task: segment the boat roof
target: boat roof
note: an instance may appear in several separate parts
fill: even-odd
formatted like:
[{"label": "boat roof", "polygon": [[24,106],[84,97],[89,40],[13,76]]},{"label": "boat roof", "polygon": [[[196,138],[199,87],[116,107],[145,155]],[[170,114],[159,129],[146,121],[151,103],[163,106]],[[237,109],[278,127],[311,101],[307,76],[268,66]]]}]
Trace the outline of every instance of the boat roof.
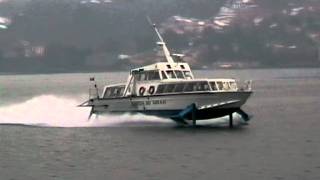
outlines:
[{"label": "boat roof", "polygon": [[194,79],[164,79],[160,81],[163,82],[191,82],[206,81],[214,81],[229,82],[233,82],[237,81],[235,79],[219,78],[207,79],[209,78],[198,78]]},{"label": "boat roof", "polygon": [[188,63],[182,62],[171,63],[167,62],[159,62],[157,63],[156,63],[149,65],[133,69],[131,72],[138,72],[145,71],[160,70],[164,71],[171,70],[190,71],[191,71],[190,66],[189,67]]},{"label": "boat roof", "polygon": [[118,83],[116,84],[111,84],[104,87],[115,87],[126,86],[126,83]]}]

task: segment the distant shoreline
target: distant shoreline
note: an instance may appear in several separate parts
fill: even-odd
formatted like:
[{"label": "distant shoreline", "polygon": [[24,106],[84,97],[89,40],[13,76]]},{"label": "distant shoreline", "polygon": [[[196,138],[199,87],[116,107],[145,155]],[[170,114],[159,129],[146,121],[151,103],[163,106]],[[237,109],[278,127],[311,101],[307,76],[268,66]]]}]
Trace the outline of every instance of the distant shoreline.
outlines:
[{"label": "distant shoreline", "polygon": [[[95,70],[89,71],[91,70],[85,71],[60,71],[42,72],[0,72],[0,76],[13,75],[41,75],[60,74],[76,74],[81,73],[85,74],[94,73],[98,73],[117,72],[127,72],[131,70],[125,70],[121,69],[115,70],[107,69],[105,70]],[[320,69],[320,65],[319,67],[268,67],[250,68],[223,68],[205,69],[195,68],[192,70],[197,71],[209,71],[220,70],[218,71],[225,70],[225,71],[232,70],[252,70],[256,69],[258,70],[267,69],[265,70],[272,69]]]}]

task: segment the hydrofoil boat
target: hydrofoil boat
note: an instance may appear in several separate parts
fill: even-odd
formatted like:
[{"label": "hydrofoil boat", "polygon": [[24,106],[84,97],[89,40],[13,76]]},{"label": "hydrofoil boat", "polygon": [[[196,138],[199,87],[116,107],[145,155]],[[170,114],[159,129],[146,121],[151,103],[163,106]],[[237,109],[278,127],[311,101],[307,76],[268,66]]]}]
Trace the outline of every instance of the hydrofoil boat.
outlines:
[{"label": "hydrofoil boat", "polygon": [[[187,124],[191,123],[196,126],[196,120],[202,120],[216,118],[229,115],[229,126],[233,127],[233,113],[238,113],[244,121],[248,121],[249,117],[241,108],[246,102],[252,93],[251,86],[251,81],[246,81],[241,88],[236,79],[224,78],[195,78],[193,73],[188,63],[174,60],[183,56],[179,54],[171,54],[156,26],[152,25],[159,39],[157,43],[162,49],[166,62],[159,62],[149,65],[131,70],[126,83],[108,85],[104,87],[102,94],[98,94],[98,89],[95,83],[89,94],[89,100],[78,106],[85,107],[91,107],[89,118],[94,114],[98,115],[106,113],[132,113],[130,114],[139,113],[167,118],[169,118],[180,124]],[[94,77],[89,80],[94,81]]]}]

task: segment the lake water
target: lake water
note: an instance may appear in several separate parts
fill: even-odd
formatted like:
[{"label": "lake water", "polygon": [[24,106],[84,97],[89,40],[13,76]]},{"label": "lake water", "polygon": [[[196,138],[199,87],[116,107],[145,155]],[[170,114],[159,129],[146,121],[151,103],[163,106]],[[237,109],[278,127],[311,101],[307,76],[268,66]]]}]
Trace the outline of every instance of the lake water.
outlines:
[{"label": "lake water", "polygon": [[0,179],[21,180],[30,179],[34,180],[51,179],[185,179],[274,179],[278,180],[287,179],[320,179],[320,69],[262,69],[258,70],[196,71],[195,76],[200,77],[234,77],[238,79],[253,79],[254,94],[242,109],[254,116],[247,127],[238,125],[233,129],[226,128],[227,118],[222,118],[203,122],[196,128],[178,126],[170,120],[140,115],[131,116],[126,114],[115,116],[106,115],[97,119],[87,120],[89,109],[75,107],[88,98],[89,77],[95,76],[99,85],[123,81],[128,77],[126,72],[74,74],[26,75],[0,75]]}]

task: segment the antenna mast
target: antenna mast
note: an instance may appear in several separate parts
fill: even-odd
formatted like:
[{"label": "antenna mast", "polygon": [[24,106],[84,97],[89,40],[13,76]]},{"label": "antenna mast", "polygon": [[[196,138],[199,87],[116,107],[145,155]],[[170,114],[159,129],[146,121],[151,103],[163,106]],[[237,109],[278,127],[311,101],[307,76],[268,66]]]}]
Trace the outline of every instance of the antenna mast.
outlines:
[{"label": "antenna mast", "polygon": [[158,44],[157,45],[161,46],[163,50],[165,57],[169,64],[170,63],[175,63],[168,48],[167,48],[166,44],[161,35],[159,31],[156,26],[156,24],[152,23],[152,22],[149,16],[147,16],[147,19],[150,24],[154,29],[160,41],[156,43]]}]

